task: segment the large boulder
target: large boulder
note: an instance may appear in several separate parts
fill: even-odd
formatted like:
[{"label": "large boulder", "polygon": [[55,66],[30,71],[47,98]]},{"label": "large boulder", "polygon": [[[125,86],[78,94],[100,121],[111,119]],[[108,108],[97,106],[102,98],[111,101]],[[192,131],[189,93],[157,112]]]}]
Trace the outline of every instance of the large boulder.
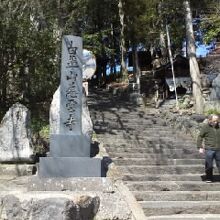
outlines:
[{"label": "large boulder", "polygon": [[51,196],[47,198],[37,198],[36,196],[24,198],[19,197],[12,195],[7,195],[0,199],[1,204],[0,205],[0,219],[11,220],[25,219],[40,220],[74,220],[72,219],[79,220],[92,220],[96,214],[99,208],[100,202],[99,197],[83,196],[79,197],[78,201],[74,201],[66,196],[64,197],[53,197]]},{"label": "large boulder", "polygon": [[30,124],[30,115],[28,109],[23,105],[19,103],[16,103],[11,107],[5,115],[1,122],[0,127],[0,161],[3,162],[16,162],[27,161],[31,160],[31,156],[33,155],[33,151],[31,139]]},{"label": "large boulder", "polygon": [[57,90],[55,92],[53,96],[53,97],[50,108],[50,115],[49,119],[50,125],[50,134],[59,134],[59,130],[60,116],[60,85]]},{"label": "large boulder", "polygon": [[87,138],[91,140],[92,139],[93,129],[93,125],[90,115],[89,109],[88,107],[86,94],[87,93],[83,92],[82,101],[82,132]]},{"label": "large boulder", "polygon": [[[50,134],[59,134],[60,112],[60,87],[58,87],[58,88],[55,93],[54,92],[52,103],[51,101],[50,114]],[[93,131],[93,126],[89,111],[86,99],[86,97],[85,93],[83,93],[82,100],[82,133],[90,140],[91,140]]]}]

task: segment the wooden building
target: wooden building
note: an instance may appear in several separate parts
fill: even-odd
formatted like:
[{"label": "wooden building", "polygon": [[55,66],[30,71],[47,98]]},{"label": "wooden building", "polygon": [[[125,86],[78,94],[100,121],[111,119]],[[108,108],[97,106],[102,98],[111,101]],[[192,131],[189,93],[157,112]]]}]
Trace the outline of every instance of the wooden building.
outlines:
[{"label": "wooden building", "polygon": [[[157,66],[159,68],[154,68],[153,72],[155,84],[156,94],[156,100],[164,100],[168,98],[172,98],[175,94],[174,84],[172,71],[171,67],[171,63],[170,62],[168,63],[159,67]],[[189,64],[189,60],[181,55],[177,55],[173,61],[175,79],[177,92],[178,97],[179,95],[190,94],[192,90],[192,82],[190,74]]]}]

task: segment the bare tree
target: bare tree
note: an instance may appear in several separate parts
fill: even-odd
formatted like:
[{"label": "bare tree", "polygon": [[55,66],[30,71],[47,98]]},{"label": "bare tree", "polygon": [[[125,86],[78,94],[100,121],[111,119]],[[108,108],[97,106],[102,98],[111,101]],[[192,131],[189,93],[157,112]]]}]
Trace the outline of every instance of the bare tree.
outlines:
[{"label": "bare tree", "polygon": [[121,68],[122,80],[123,82],[127,82],[128,80],[128,75],[125,62],[125,55],[126,51],[125,44],[125,35],[124,37],[125,27],[124,18],[125,16],[124,11],[124,7],[123,0],[119,0],[118,6],[119,12],[120,21],[121,27],[120,42],[121,58]]},{"label": "bare tree", "polygon": [[190,5],[189,1],[185,1],[183,2],[186,13],[186,18],[185,16],[186,22],[186,28],[187,44],[189,60],[190,68],[190,73],[192,80],[193,85],[192,86],[193,91],[193,95],[195,102],[195,109],[196,113],[203,113],[204,105],[204,100],[202,94],[201,81],[201,77],[198,63],[196,57],[196,51],[194,34],[193,29],[192,21],[192,17]]}]

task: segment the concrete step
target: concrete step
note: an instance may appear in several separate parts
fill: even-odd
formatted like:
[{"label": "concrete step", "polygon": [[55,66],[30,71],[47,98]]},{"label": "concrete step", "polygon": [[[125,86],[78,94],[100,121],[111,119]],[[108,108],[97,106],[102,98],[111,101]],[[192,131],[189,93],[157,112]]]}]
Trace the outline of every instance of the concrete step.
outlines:
[{"label": "concrete step", "polygon": [[[174,137],[178,137],[178,135],[181,135],[178,132],[168,127],[162,127],[159,129],[155,129],[151,126],[153,125],[145,125],[147,124],[141,125],[141,124],[137,122],[137,123],[139,126],[138,128],[134,128],[131,126],[127,126],[127,124],[122,124],[118,122],[113,122],[109,123],[105,122],[102,123],[96,123],[93,125],[100,125],[104,126],[108,125],[110,129],[111,127],[111,126],[116,124],[121,126],[121,128],[112,128],[112,132],[113,130],[115,134],[119,134],[123,132],[123,128],[124,130],[124,134],[126,130],[126,132],[130,132],[130,134],[136,135],[140,133],[140,131],[143,136],[147,135],[156,136],[160,135],[162,137],[168,135],[169,135],[173,138]],[[187,139],[187,136],[186,137]]]},{"label": "concrete step", "polygon": [[159,216],[154,216],[148,217],[144,220],[220,220],[220,215],[218,214],[179,214],[175,215]]},{"label": "concrete step", "polygon": [[209,183],[196,181],[149,181],[136,182],[132,181],[127,181],[129,182],[125,182],[128,187],[130,191],[190,191],[219,191],[220,189],[220,182]]},{"label": "concrete step", "polygon": [[[111,134],[107,133],[103,134],[96,133],[97,138],[101,140],[102,142],[108,139],[110,141],[114,140],[115,141],[117,140],[118,141],[122,140],[120,139],[128,141],[131,140],[144,140],[145,138],[146,137],[144,137],[140,135],[136,135],[138,136],[131,135],[127,133],[125,134],[126,133],[122,134],[114,134],[116,133]],[[146,138],[146,139],[150,139],[148,138]]]},{"label": "concrete step", "polygon": [[[169,128],[171,128],[165,124],[164,125],[160,125],[152,124],[147,122],[143,119],[141,119],[141,120],[137,122],[139,123],[129,122],[124,123],[122,124],[126,127],[124,128],[129,128],[135,130],[142,130],[142,131],[146,129],[147,130],[153,129],[154,130],[159,132],[159,131]],[[113,123],[111,122],[113,121],[109,121],[109,124]],[[120,120],[119,122],[121,122]]]},{"label": "concrete step", "polygon": [[[143,127],[144,131],[143,129],[142,134],[147,135],[157,136],[158,135],[163,136],[170,135],[172,137],[176,137],[176,136],[178,133],[174,130],[173,130],[169,127],[165,127],[161,128],[161,130],[154,129],[149,127],[146,127],[146,124],[144,129]],[[137,131],[136,131],[137,133],[139,132]],[[155,133],[156,132],[158,133]]]},{"label": "concrete step", "polygon": [[112,135],[108,134],[104,134],[96,133],[96,136],[99,141],[106,144],[110,144],[114,146],[117,145],[127,145],[132,144],[130,145],[139,144],[148,144],[152,146],[157,146],[158,144],[158,148],[163,147],[170,147],[176,146],[182,148],[187,148],[189,147],[193,149],[196,149],[196,145],[194,142],[185,140],[183,142],[176,140],[176,141],[169,137],[152,137],[145,136],[141,137],[136,135],[137,136],[129,136],[128,134],[124,135],[124,139],[122,136],[118,136],[115,134]]},{"label": "concrete step", "polygon": [[193,159],[193,158],[197,159],[201,159],[202,157],[202,155],[201,155],[196,152],[195,152],[191,154],[183,155],[175,152],[167,154],[159,152],[160,153],[142,153],[136,152],[138,153],[124,152],[111,152],[109,154],[111,158],[119,158],[117,159],[126,158],[140,158],[151,159],[155,158],[159,160],[162,159],[173,159],[171,158],[178,159]]},{"label": "concrete step", "polygon": [[130,119],[128,115],[127,118],[123,116],[119,116],[121,120],[121,122],[130,126],[134,126],[139,125],[135,122],[140,122],[141,125],[150,125],[154,127],[155,125],[155,127],[159,126],[164,127],[162,126],[167,126],[166,121],[164,120],[162,120],[158,118],[153,118],[156,116],[148,117],[150,116],[146,116],[138,118],[132,118]]},{"label": "concrete step", "polygon": [[150,140],[132,140],[126,141],[126,140],[118,142],[118,140],[116,139],[117,143],[113,140],[104,141],[106,142],[102,145],[107,148],[109,147],[122,148],[134,148],[138,150],[138,149],[145,148],[150,148],[159,150],[162,149],[186,149],[199,151],[198,150],[193,143],[175,143],[177,142],[163,143],[157,142]]},{"label": "concrete step", "polygon": [[[112,127],[110,135],[116,135],[124,138],[126,135],[131,136],[135,136],[152,137],[156,138],[160,137],[161,138],[165,137],[165,138],[169,137],[173,139],[179,139],[178,134],[173,131],[169,129],[163,130],[164,131],[150,130],[151,129],[146,130],[143,127],[143,131],[141,127],[139,127],[139,130],[132,129],[132,127],[129,127],[121,126],[120,129],[114,129]],[[111,124],[104,124],[105,127],[111,128]],[[108,135],[107,131],[104,135],[104,136],[108,136]],[[115,123],[112,125],[114,126],[117,124]],[[117,125],[118,127],[118,124]],[[124,129],[121,129],[122,128]]]},{"label": "concrete step", "polygon": [[161,191],[157,192],[153,191],[132,191],[132,192],[138,201],[220,201],[220,191]]},{"label": "concrete step", "polygon": [[150,174],[191,174],[199,174],[204,172],[204,166],[200,165],[173,165],[155,166],[134,166],[130,165],[132,166],[122,166],[118,167],[119,169],[124,175],[127,174],[131,173],[132,174],[145,174],[143,173]]},{"label": "concrete step", "polygon": [[144,135],[146,136],[138,135],[130,135],[129,133],[123,134],[118,134],[120,135],[113,133],[114,134],[106,133],[105,131],[105,134],[101,133],[96,133],[96,137],[102,142],[107,143],[113,143],[110,141],[115,140],[113,141],[117,140],[118,143],[127,143],[131,141],[141,141],[139,142],[150,141],[155,143],[153,144],[166,144],[170,145],[175,144],[181,146],[185,146],[191,145],[196,147],[196,144],[190,140],[186,140],[182,141],[178,139],[175,140],[173,137],[167,136],[163,137],[159,135],[155,136],[150,136]]},{"label": "concrete step", "polygon": [[[136,129],[136,123],[139,123],[141,127],[152,127],[152,122],[150,120],[146,121],[142,119],[130,119],[130,122],[126,122],[129,120],[124,120],[120,117],[112,116],[101,116],[95,115],[92,120],[93,122],[93,124],[101,124],[99,125],[107,124],[111,125],[116,123],[120,125],[123,125],[127,127],[131,127],[131,129],[133,125]],[[133,120],[133,124],[132,122]]]},{"label": "concrete step", "polygon": [[132,121],[136,121],[134,122],[140,121],[140,123],[145,124],[151,124],[155,122],[150,118],[148,116],[148,118],[141,116],[140,115],[135,113],[133,114],[130,113],[130,114],[125,113],[121,114],[117,110],[112,112],[110,109],[109,112],[104,111],[100,112],[94,111],[96,112],[91,112],[91,116],[92,116],[94,121],[95,120],[103,121],[103,120],[111,122],[111,117],[114,120],[116,120],[122,123],[130,123],[130,125]]},{"label": "concrete step", "polygon": [[184,214],[211,214],[209,213],[216,214],[220,214],[220,202],[218,201],[144,201],[139,204],[143,207],[145,215],[148,216],[159,215],[157,214],[163,215]]},{"label": "concrete step", "polygon": [[[159,149],[155,148],[151,148],[145,147],[147,148],[140,147],[136,148],[126,147],[113,147],[115,146],[109,147],[109,146],[105,148],[109,152],[115,152],[124,153],[122,152],[129,153],[137,153],[135,152],[144,153],[154,153],[171,154],[180,154],[187,158],[187,155],[190,154],[194,153],[198,154],[198,150],[195,148],[194,150],[193,148],[189,149],[173,148],[175,149],[161,148]],[[105,146],[107,146],[106,144]]]},{"label": "concrete step", "polygon": [[185,165],[183,164],[190,165],[199,165],[204,164],[204,159],[169,159],[165,158],[158,160],[157,158],[153,158],[149,160],[150,159],[136,158],[132,158],[116,159],[112,158],[113,162],[117,165],[120,166],[131,165],[131,164],[135,166],[152,165]]},{"label": "concrete step", "polygon": [[[155,174],[145,174],[141,175],[133,174],[124,174],[123,176],[123,180],[126,181],[201,181],[205,179],[205,176],[200,174],[165,174],[161,175]],[[214,177],[216,181],[220,181],[220,176],[214,176]]]},{"label": "concrete step", "polygon": [[[166,140],[171,140],[175,142],[179,141],[180,137],[179,138],[179,134],[176,133],[176,134],[171,131],[166,131],[162,132],[158,131],[142,131],[142,129],[140,126],[139,129],[140,130],[129,127],[124,126],[124,127],[117,129],[116,129],[109,127],[108,131],[105,132],[107,133],[101,133],[101,136],[115,135],[119,135],[117,136],[120,137],[124,138],[124,136],[142,136],[144,139],[146,136],[146,139],[153,138],[153,140],[156,138],[163,140],[163,138]],[[194,143],[191,138],[186,136],[184,139],[181,138],[181,140],[185,140],[188,142],[186,143]],[[96,134],[99,135],[99,133]],[[143,129],[145,129],[144,127]],[[168,138],[169,136],[169,139]]]},{"label": "concrete step", "polygon": [[126,141],[128,140],[118,139],[117,138],[114,140],[107,139],[106,142],[103,138],[102,140],[98,139],[103,145],[106,148],[114,148],[134,148],[138,150],[138,149],[145,148],[161,150],[166,149],[184,149],[198,151],[195,144],[189,143],[178,143],[174,142],[160,143],[160,140],[154,141],[150,139],[148,141],[147,139],[143,140],[132,140]]}]

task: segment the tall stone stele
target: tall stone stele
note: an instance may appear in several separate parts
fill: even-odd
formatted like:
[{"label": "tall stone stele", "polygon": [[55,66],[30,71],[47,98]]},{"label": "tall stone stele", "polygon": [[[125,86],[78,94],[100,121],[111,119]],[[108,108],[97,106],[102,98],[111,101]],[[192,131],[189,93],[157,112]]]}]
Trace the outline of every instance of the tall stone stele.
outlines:
[{"label": "tall stone stele", "polygon": [[82,132],[82,64],[82,41],[81,37],[67,35],[63,37],[62,44],[61,82],[60,85],[60,101],[59,105],[60,112],[58,116],[58,127],[56,133],[50,135],[50,148],[49,157],[40,158],[39,169],[38,173],[40,177],[101,177],[101,160],[98,158],[90,158],[90,140],[84,136]]}]

